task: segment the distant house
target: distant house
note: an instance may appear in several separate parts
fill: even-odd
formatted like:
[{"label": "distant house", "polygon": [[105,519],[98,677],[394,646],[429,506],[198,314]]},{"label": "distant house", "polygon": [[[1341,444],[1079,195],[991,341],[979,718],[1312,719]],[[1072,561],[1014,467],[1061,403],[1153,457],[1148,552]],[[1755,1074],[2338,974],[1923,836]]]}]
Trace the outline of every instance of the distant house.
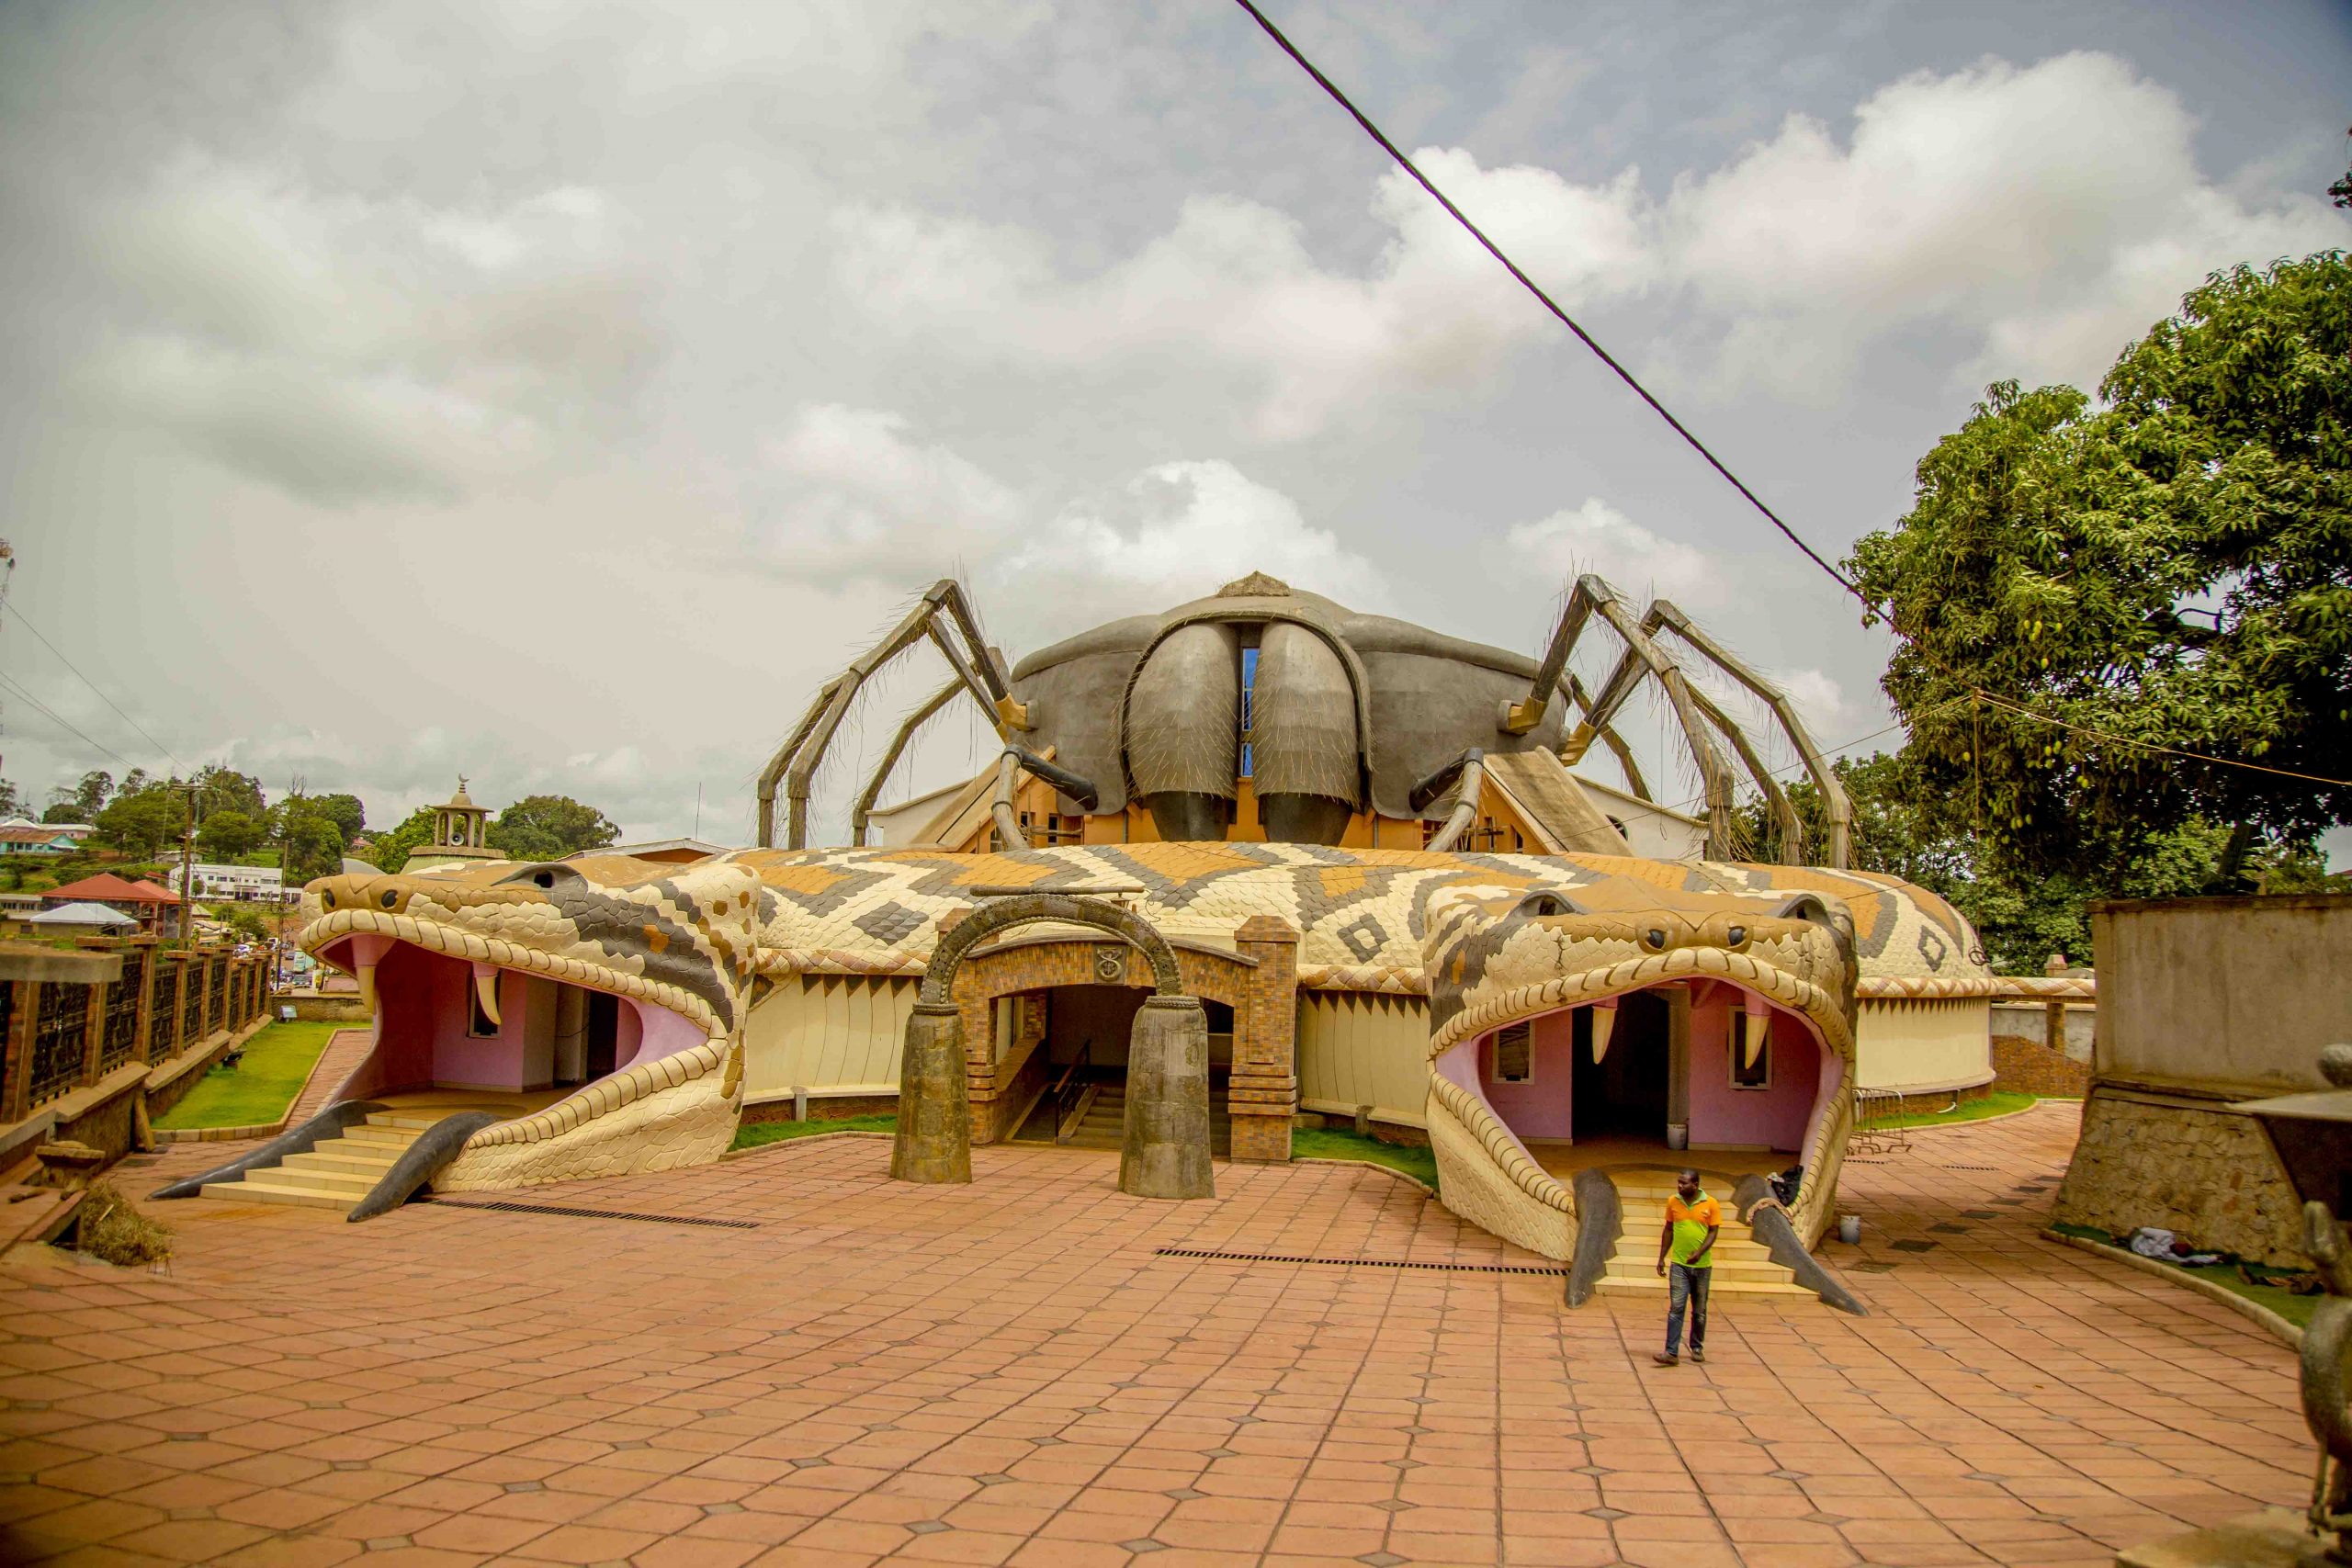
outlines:
[{"label": "distant house", "polygon": [[0,854],[23,853],[68,852],[80,847],[80,840],[56,825],[0,826]]},{"label": "distant house", "polygon": [[282,902],[289,897],[280,868],[196,862],[190,867],[193,895],[202,899]]},{"label": "distant house", "polygon": [[144,880],[133,882],[111,873],[102,873],[49,891],[43,895],[45,903],[53,908],[86,901],[104,904],[135,914],[140,927],[150,931],[166,928],[176,929],[180,896]]},{"label": "distant house", "polygon": [[77,823],[41,823],[28,818],[19,815],[0,819],[0,829],[39,829],[49,833],[68,835],[77,842],[87,838],[95,832],[95,825]]},{"label": "distant house", "polygon": [[140,918],[100,903],[83,901],[53,907],[30,917],[26,923],[41,935],[75,935],[117,936],[133,934],[141,929]]}]

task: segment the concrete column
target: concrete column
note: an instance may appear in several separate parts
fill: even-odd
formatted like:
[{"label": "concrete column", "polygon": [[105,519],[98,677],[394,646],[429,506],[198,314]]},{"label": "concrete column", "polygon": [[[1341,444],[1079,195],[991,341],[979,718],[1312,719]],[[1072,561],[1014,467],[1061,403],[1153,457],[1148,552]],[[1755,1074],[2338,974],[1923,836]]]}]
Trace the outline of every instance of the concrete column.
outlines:
[{"label": "concrete column", "polygon": [[84,1060],[80,1081],[84,1086],[94,1085],[99,1077],[100,1058],[103,1048],[106,1019],[105,1005],[109,986],[103,984],[85,986],[85,1033]]},{"label": "concrete column", "polygon": [[1261,915],[1243,922],[1236,931],[1236,949],[1257,966],[1245,972],[1243,1003],[1236,1008],[1233,1065],[1228,1091],[1232,1140],[1231,1157],[1237,1161],[1285,1162],[1291,1158],[1291,1134],[1297,1101],[1295,1036],[1297,1012],[1296,958],[1299,934],[1281,918]]},{"label": "concrete column", "polygon": [[1153,995],[1137,1012],[1131,1034],[1119,1188],[1129,1195],[1174,1200],[1215,1197],[1210,1149],[1207,1020],[1197,998]]},{"label": "concrete column", "polygon": [[28,1115],[32,1038],[37,1022],[40,982],[17,981],[0,984],[0,1004],[13,1009],[6,1046],[5,1100],[0,1101],[0,1122],[14,1122]]},{"label": "concrete column", "polygon": [[126,964],[135,954],[141,962],[141,973],[138,1021],[132,1054],[133,1060],[142,1063],[152,1062],[150,1044],[152,1036],[155,976],[159,948],[152,939],[135,938],[124,944]]},{"label": "concrete column", "polygon": [[1668,1041],[1669,1052],[1668,1120],[1668,1125],[1681,1125],[1687,1129],[1690,1122],[1691,998],[1688,987],[1678,984],[1662,987],[1668,1009]]},{"label": "concrete column", "polygon": [[971,1135],[966,1050],[959,1010],[954,1003],[917,1002],[909,1021],[904,1042],[898,1115],[890,1168],[892,1179],[921,1183],[969,1183]]}]

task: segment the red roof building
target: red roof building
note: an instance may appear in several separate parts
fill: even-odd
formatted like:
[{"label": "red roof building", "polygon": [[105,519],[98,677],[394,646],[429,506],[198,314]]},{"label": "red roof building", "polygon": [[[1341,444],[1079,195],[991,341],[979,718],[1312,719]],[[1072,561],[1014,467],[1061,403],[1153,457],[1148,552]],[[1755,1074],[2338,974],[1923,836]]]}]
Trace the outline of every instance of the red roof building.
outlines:
[{"label": "red roof building", "polygon": [[153,928],[165,908],[176,909],[182,900],[177,894],[146,880],[130,881],[110,873],[102,873],[43,893],[44,902],[51,908],[81,901],[97,902],[137,914],[142,925]]}]

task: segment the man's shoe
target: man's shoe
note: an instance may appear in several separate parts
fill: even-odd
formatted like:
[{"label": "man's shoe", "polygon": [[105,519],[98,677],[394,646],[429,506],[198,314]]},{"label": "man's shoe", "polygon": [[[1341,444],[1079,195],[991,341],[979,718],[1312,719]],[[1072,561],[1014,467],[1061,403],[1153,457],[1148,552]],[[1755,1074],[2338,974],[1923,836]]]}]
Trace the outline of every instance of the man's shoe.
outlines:
[{"label": "man's shoe", "polygon": [[1653,1361],[1657,1365],[1669,1367],[1679,1365],[1679,1358],[1676,1355],[1661,1352],[1653,1355]]},{"label": "man's shoe", "polygon": [[1690,1359],[1695,1363],[1704,1364],[1706,1358],[1702,1349],[1693,1345],[1690,1351]]}]

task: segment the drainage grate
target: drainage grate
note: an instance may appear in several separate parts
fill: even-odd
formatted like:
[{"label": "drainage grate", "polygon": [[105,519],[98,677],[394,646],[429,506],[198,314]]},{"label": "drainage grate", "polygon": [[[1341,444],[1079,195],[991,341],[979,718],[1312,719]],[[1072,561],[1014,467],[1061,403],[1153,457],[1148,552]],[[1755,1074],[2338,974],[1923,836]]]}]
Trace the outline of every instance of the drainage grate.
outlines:
[{"label": "drainage grate", "polygon": [[1385,1258],[1340,1258],[1206,1249],[1161,1247],[1155,1249],[1156,1256],[1242,1262],[1279,1263],[1343,1267],[1371,1267],[1440,1271],[1493,1273],[1521,1275],[1566,1276],[1570,1270],[1565,1266],[1506,1264],[1450,1263]]},{"label": "drainage grate", "polygon": [[497,1201],[473,1201],[435,1198],[428,1200],[435,1207],[472,1209],[510,1213],[605,1219],[732,1229],[760,1229],[758,1222],[699,1216],[671,1215]]}]

